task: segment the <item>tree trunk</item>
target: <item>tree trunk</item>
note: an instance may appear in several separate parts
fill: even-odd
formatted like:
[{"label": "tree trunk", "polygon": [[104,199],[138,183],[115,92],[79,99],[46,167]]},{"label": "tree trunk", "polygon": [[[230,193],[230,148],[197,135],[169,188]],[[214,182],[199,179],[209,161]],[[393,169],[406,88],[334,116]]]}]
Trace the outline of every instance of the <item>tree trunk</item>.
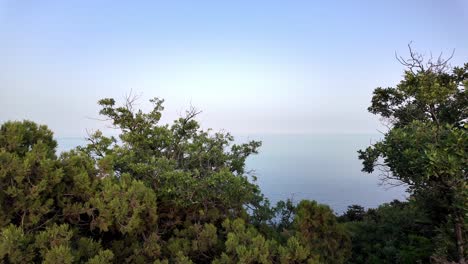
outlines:
[{"label": "tree trunk", "polygon": [[457,248],[458,254],[458,263],[461,264],[466,264],[464,254],[464,248],[463,229],[463,223],[464,225],[463,217],[458,214],[455,217],[454,221],[455,225],[455,235]]}]

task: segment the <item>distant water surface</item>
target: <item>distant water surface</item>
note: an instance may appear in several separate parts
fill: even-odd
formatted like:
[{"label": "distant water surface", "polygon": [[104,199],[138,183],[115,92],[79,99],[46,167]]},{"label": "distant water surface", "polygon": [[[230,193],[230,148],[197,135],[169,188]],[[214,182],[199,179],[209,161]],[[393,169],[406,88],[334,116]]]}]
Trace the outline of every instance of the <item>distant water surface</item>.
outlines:
[{"label": "distant water surface", "polygon": [[319,135],[261,135],[257,137],[249,137],[249,139],[257,139],[263,142],[260,153],[247,161],[248,169],[253,169],[258,177],[258,182],[266,196],[273,202],[290,198],[296,201],[303,199],[312,199],[331,206],[336,212],[341,213],[351,204],[357,204],[367,207],[376,207],[381,204],[396,199],[404,200],[407,195],[403,187],[380,186],[379,171],[372,174],[361,172],[362,166],[361,162],[358,158],[357,150],[365,148],[379,139],[379,135],[347,134]]},{"label": "distant water surface", "polygon": [[[267,135],[243,136],[237,137],[238,141],[259,140],[263,143],[259,154],[249,158],[247,162],[247,170],[253,170],[258,179],[257,183],[259,184],[264,194],[274,203],[283,199],[292,198],[295,202],[304,199],[312,199],[331,206],[335,212],[342,213],[350,204],[359,204],[365,207],[376,207],[381,204],[396,199],[404,200],[407,195],[402,187],[380,186],[379,173],[369,174],[361,172],[362,165],[357,156],[357,150],[362,149],[379,139],[379,135],[348,134],[317,135]],[[59,151],[67,151],[79,145],[85,144],[85,140],[81,138],[58,138]]]}]

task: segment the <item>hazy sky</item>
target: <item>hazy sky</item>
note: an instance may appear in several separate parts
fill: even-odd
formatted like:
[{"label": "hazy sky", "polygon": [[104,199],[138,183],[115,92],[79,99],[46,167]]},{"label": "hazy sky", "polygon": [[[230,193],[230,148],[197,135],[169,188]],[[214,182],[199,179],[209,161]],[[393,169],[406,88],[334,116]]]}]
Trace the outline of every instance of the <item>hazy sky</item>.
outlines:
[{"label": "hazy sky", "polygon": [[204,111],[200,117],[203,126],[230,131],[239,134],[274,133],[374,133],[380,122],[366,111],[373,89],[378,86],[392,86],[401,79],[403,68],[394,58],[395,50],[405,56],[407,43],[413,40],[415,49],[426,53],[456,50],[452,65],[458,65],[468,60],[468,1],[461,0],[419,1],[254,1],[151,1],[64,1],[0,0],[0,122],[13,119],[29,119],[49,125],[59,137],[86,135],[85,129],[101,128],[103,124],[88,117],[98,117],[97,100],[106,96],[120,99],[131,90],[141,95],[141,108],[148,109],[147,99],[157,96],[166,99],[165,120],[172,120],[191,105]]}]

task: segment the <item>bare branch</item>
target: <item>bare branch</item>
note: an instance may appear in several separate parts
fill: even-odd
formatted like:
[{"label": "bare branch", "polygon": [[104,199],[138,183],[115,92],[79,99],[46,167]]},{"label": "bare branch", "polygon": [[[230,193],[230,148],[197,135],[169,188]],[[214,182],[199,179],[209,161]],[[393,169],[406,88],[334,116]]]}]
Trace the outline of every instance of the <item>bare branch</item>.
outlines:
[{"label": "bare branch", "polygon": [[126,108],[131,112],[133,112],[133,108],[136,104],[136,102],[140,99],[141,95],[142,94],[133,94],[133,89],[131,89],[128,95],[127,93],[124,98],[125,104],[125,108]]},{"label": "bare branch", "polygon": [[426,61],[425,55],[417,52],[413,50],[412,46],[412,42],[408,43],[409,54],[409,58],[406,59],[398,55],[396,51],[395,56],[397,61],[401,64],[406,67],[414,74],[418,72],[438,72],[438,73],[446,71],[451,67],[449,62],[453,57],[455,52],[455,48],[452,52],[450,56],[446,59],[443,58],[443,53],[441,52],[435,61],[431,52],[429,57]]},{"label": "bare branch", "polygon": [[109,118],[98,118],[87,116],[84,117],[91,120],[100,121],[110,121],[113,119]]},{"label": "bare branch", "polygon": [[183,118],[185,123],[189,121],[194,118],[202,112],[201,110],[197,110],[194,106],[190,105],[190,107],[187,111],[186,109],[185,116]]}]

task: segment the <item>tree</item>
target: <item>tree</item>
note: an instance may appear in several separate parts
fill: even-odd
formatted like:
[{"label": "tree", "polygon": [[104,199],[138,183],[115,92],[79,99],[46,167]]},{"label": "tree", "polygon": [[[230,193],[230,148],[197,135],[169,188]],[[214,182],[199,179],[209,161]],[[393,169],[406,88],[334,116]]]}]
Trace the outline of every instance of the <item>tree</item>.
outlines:
[{"label": "tree", "polygon": [[301,202],[297,208],[291,201],[283,202],[272,208],[255,183],[254,177],[245,170],[245,159],[257,152],[261,142],[253,141],[242,144],[233,144],[234,138],[228,133],[214,133],[210,130],[201,130],[195,118],[199,112],[192,109],[171,125],[159,124],[162,110],[162,99],[151,100],[155,107],[148,113],[133,108],[133,99],[129,98],[123,106],[116,106],[113,99],[100,100],[101,112],[120,132],[119,139],[105,136],[99,131],[89,136],[89,144],[57,155],[52,131],[31,121],[7,122],[0,126],[0,263],[240,263],[344,263],[348,254],[349,242],[335,216],[329,208],[311,201]]},{"label": "tree", "polygon": [[436,59],[424,60],[423,56],[413,51],[410,46],[410,59],[406,60],[399,58],[403,65],[408,66],[403,79],[395,88],[376,88],[372,98],[372,103],[368,110],[372,113],[381,116],[389,126],[389,131],[384,135],[384,139],[365,149],[359,151],[359,157],[363,162],[363,171],[370,172],[379,167],[383,172],[382,176],[384,181],[396,182],[406,184],[410,193],[427,206],[432,206],[435,215],[439,216],[437,225],[442,225],[445,220],[453,223],[453,232],[457,247],[457,258],[460,264],[465,262],[464,239],[466,235],[466,219],[468,195],[467,186],[467,175],[468,161],[466,153],[468,146],[467,136],[468,98],[466,88],[468,84],[468,63],[461,67],[449,68],[448,60]]},{"label": "tree", "polygon": [[366,213],[365,209],[362,206],[354,204],[355,205],[350,205],[347,210],[343,215],[339,217],[339,220],[344,222],[353,221],[361,221],[363,220]]},{"label": "tree", "polygon": [[344,227],[338,223],[336,217],[328,206],[319,204],[315,201],[302,200],[297,206],[295,219],[293,224],[295,228],[296,235],[301,242],[308,246],[308,247],[315,255],[319,256],[319,263],[344,263],[348,257],[350,249],[349,237]]},{"label": "tree", "polygon": [[[434,250],[434,246],[431,240],[434,235],[435,228],[431,224],[424,211],[419,208],[413,200],[406,202],[401,202],[397,200],[390,203],[382,205],[375,209],[360,210],[364,208],[353,206],[340,217],[350,234],[352,244],[352,253],[348,263],[426,263],[430,262],[430,257]],[[359,212],[359,217],[350,217],[355,211]]]},{"label": "tree", "polygon": [[56,142],[52,137],[52,132],[45,126],[39,126],[32,122],[28,121],[22,122],[7,122],[0,127],[0,190],[0,226],[5,226],[11,223],[22,227],[28,230],[44,224],[50,219],[55,217],[57,213],[54,209],[55,196],[54,187],[58,185],[63,177],[63,172],[58,168],[55,153]]}]

